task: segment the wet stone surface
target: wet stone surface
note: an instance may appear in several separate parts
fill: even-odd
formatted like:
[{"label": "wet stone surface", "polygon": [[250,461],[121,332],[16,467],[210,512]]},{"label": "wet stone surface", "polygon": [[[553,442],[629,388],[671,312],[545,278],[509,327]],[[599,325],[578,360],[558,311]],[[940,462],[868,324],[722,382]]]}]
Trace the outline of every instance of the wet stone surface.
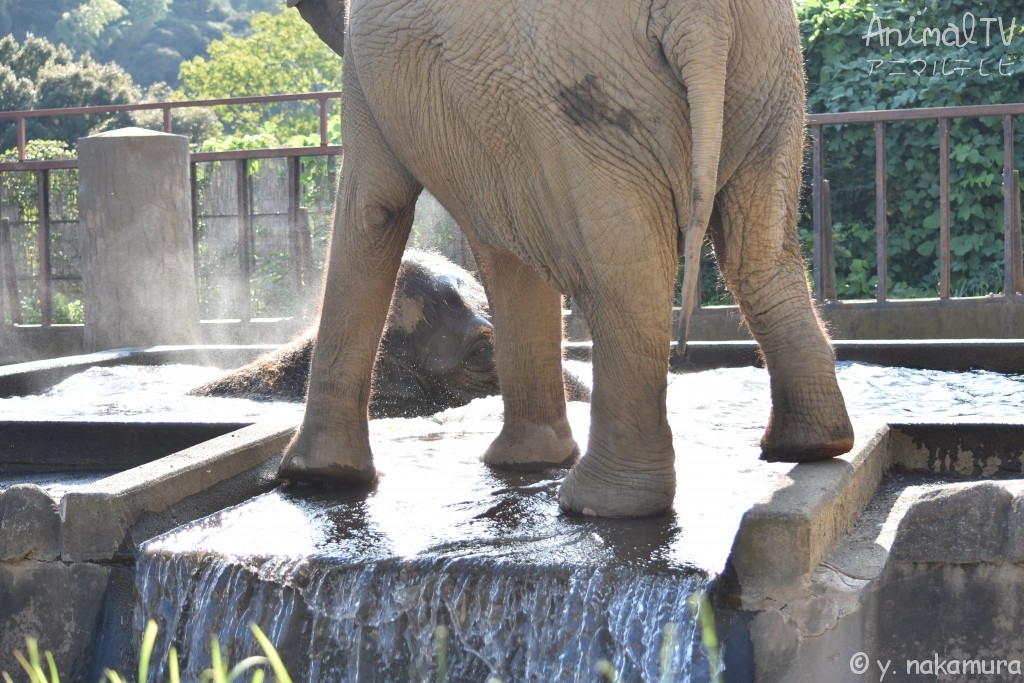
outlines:
[{"label": "wet stone surface", "polygon": [[[670,377],[669,416],[675,437],[679,486],[673,512],[647,520],[584,520],[560,514],[556,494],[564,470],[504,474],[484,467],[478,459],[500,427],[501,403],[496,396],[431,418],[373,421],[370,429],[381,479],[372,491],[342,493],[286,486],[150,542],[139,565],[138,589],[143,601],[135,622],[158,614],[178,636],[179,652],[216,636],[243,649],[254,647],[244,625],[251,621],[268,624],[302,675],[311,680],[429,680],[436,624],[449,627],[453,680],[596,680],[596,660],[608,658],[624,680],[658,678],[658,655],[667,623],[677,627],[672,680],[707,680],[707,667],[686,598],[722,570],[744,511],[787,478],[791,465],[759,462],[758,443],[768,411],[767,373],[746,368]],[[1005,418],[1009,406],[1020,405],[1024,386],[1019,378],[983,373],[963,375],[841,364],[840,376],[860,438],[887,420]],[[570,419],[583,449],[590,406],[570,404]]]},{"label": "wet stone surface", "polygon": [[[706,680],[706,668],[687,598],[723,568],[742,516],[751,505],[788,478],[790,465],[759,462],[758,444],[769,410],[767,372],[754,368],[736,368],[669,377],[668,402],[676,449],[679,486],[673,512],[648,520],[581,520],[559,514],[556,495],[564,470],[509,474],[488,470],[478,459],[500,428],[501,400],[494,396],[431,418],[378,420],[370,423],[380,481],[372,491],[334,492],[298,487],[280,488],[151,541],[137,566],[138,625],[151,615],[162,624],[161,648],[173,643],[190,658],[184,668],[196,675],[208,662],[208,640],[215,634],[234,653],[257,652],[247,625],[259,622],[290,658],[301,680],[426,680],[433,664],[434,628],[441,623],[451,629],[452,680],[594,680],[597,659],[608,658],[622,677],[656,679],[666,624],[677,627],[671,658],[675,680]],[[1024,378],[990,373],[943,373],[841,363],[838,375],[860,438],[885,421],[1014,419],[1024,402]],[[192,414],[209,421],[223,405],[225,421],[267,410],[265,404],[184,397],[201,376],[177,367],[170,385],[141,380],[143,390],[135,395],[120,382],[137,370],[95,372],[18,406],[0,400],[0,414],[10,420],[21,408],[50,416],[127,414],[129,419],[169,418],[153,395],[163,393],[175,420]],[[572,403],[569,418],[584,450],[590,406]],[[104,382],[113,377],[106,395],[85,401],[82,396]],[[285,406],[297,418],[300,407]]]}]

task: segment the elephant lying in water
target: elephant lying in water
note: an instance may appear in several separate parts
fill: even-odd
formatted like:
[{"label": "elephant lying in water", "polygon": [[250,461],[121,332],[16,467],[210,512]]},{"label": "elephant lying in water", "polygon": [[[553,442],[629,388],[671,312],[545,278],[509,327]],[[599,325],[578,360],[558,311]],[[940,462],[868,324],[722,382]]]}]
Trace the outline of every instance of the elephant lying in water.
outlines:
[{"label": "elephant lying in water", "polygon": [[[771,377],[772,409],[761,445],[764,459],[797,462],[831,458],[852,448],[853,430],[837,383],[832,350],[811,302],[796,230],[803,145],[804,88],[801,49],[792,4],[786,0],[573,0],[552,3],[434,0],[289,0],[345,60],[342,126],[346,146],[320,324],[304,418],[279,470],[284,479],[365,483],[376,478],[365,421],[373,361],[418,195],[425,186],[448,209],[465,233],[484,277],[497,331],[497,362],[505,407],[503,428],[483,458],[491,467],[526,468],[573,465],[558,494],[563,511],[606,516],[650,515],[671,507],[675,491],[674,449],[665,406],[673,283],[679,254],[685,257],[680,353],[695,296],[700,245],[709,229],[721,271],[759,345]],[[560,380],[560,292],[572,296],[589,322],[594,340],[594,384],[587,454],[578,462]]]},{"label": "elephant lying in water", "polygon": [[[369,409],[370,417],[405,417],[429,415],[453,407],[462,406],[479,397],[495,395],[500,392],[494,357],[493,331],[484,290],[471,274],[437,254],[409,251],[404,258],[398,274],[390,312],[380,346],[373,376]],[[300,401],[305,399],[316,332],[310,331],[283,348],[260,356],[251,363],[191,391],[192,395]],[[564,372],[566,399],[589,401],[589,387],[571,373]]]}]

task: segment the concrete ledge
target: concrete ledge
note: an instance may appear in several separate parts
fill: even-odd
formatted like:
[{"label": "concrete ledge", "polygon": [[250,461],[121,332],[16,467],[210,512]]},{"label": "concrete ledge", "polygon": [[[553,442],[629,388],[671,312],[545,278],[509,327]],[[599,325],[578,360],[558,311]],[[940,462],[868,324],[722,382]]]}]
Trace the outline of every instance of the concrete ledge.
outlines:
[{"label": "concrete ledge", "polygon": [[738,582],[740,601],[743,609],[758,610],[779,607],[855,523],[873,495],[883,474],[889,466],[888,427],[879,427],[856,435],[859,446],[852,453],[831,460],[794,466],[787,479],[775,491],[744,514],[730,557],[730,564]]},{"label": "concrete ledge", "polygon": [[[100,620],[112,568],[94,564],[27,561],[19,563],[0,563],[0,671],[6,671],[15,676],[23,670],[14,657],[14,651],[25,652],[25,636],[36,637],[42,648],[52,651],[63,680],[100,680],[94,677],[87,678],[75,676],[81,669],[81,660],[88,655],[88,646],[93,640],[95,626]],[[123,618],[130,621],[130,613]]]},{"label": "concrete ledge", "polygon": [[[952,371],[983,370],[1007,373],[1024,373],[1024,339],[929,339],[925,340],[833,340],[832,344],[838,361],[855,361],[908,368]],[[686,371],[699,371],[725,367],[741,367],[761,364],[760,351],[754,341],[694,341],[687,344]],[[575,341],[564,344],[566,358],[587,361],[591,358],[591,342]]]},{"label": "concrete ledge", "polygon": [[237,367],[248,362],[261,353],[278,348],[274,345],[195,345],[161,346],[117,349],[49,360],[43,360],[0,366],[0,398],[27,394],[52,386],[77,373],[89,368],[124,364],[151,365],[171,363],[206,364],[227,368]]},{"label": "concrete ledge", "polygon": [[[959,339],[967,329],[975,336],[987,338],[1016,339],[1024,337],[1024,296],[991,295],[948,299],[929,298],[917,299],[893,299],[883,302],[872,300],[829,301],[818,305],[820,316],[833,339],[848,340],[893,339]],[[737,307],[733,305],[703,306],[696,310],[690,324],[690,339],[698,341],[719,341],[751,339]],[[589,339],[589,328],[579,312],[574,309],[565,321],[568,339],[579,340]],[[674,319],[678,319],[679,307],[673,311]]]},{"label": "concrete ledge", "polygon": [[804,590],[807,577],[832,550],[840,539],[852,528],[876,492],[883,475],[891,469],[953,477],[989,477],[1002,473],[1020,474],[1024,468],[1024,423],[995,424],[954,422],[889,425],[856,436],[860,445],[854,452],[833,460],[794,466],[786,480],[766,498],[745,513],[732,550],[730,564],[738,584],[735,590],[744,609],[777,609],[787,598]]},{"label": "concrete ledge", "polygon": [[247,426],[252,422],[190,422],[102,421],[81,419],[57,421],[0,421],[0,469],[4,476],[22,473],[72,472],[79,471],[120,471],[138,466]]},{"label": "concrete ledge", "polygon": [[920,493],[902,517],[889,553],[890,562],[972,564],[1005,562],[1012,553],[1006,552],[1010,546],[1016,547],[1021,530],[1010,524],[1012,507],[1020,497],[1019,484],[1016,491],[1009,490],[1004,482],[973,481],[946,485]]},{"label": "concrete ledge", "polygon": [[[857,683],[864,678],[849,665],[856,653],[867,653],[872,664],[892,662],[891,673],[900,681],[907,662],[937,657],[957,662],[974,659],[1020,659],[1020,632],[1024,619],[1024,481],[1021,477],[1024,422],[993,424],[969,421],[954,423],[893,424],[877,432],[877,443],[864,445],[848,464],[863,470],[858,487],[856,473],[839,467],[796,466],[787,482],[744,517],[723,587],[728,604],[755,612],[748,631],[754,653],[756,679],[761,683]],[[976,681],[978,676],[949,677],[949,681]],[[811,468],[819,470],[812,475],[796,476]],[[852,520],[847,533],[834,534]]]},{"label": "concrete ledge", "polygon": [[[293,433],[295,424],[259,423],[171,455],[68,492],[61,501],[61,558],[65,561],[109,560],[120,552],[134,552],[136,545],[156,533],[167,530],[185,521],[175,514],[176,506],[188,503],[200,516],[240,501],[226,500],[211,487],[260,468],[282,452]],[[166,513],[165,520],[147,520],[145,538],[132,538],[131,529],[146,515]],[[241,500],[256,494],[263,486],[240,486]],[[267,489],[275,482],[276,466],[271,466],[263,477]],[[200,495],[216,498],[206,503],[193,499]]]},{"label": "concrete ledge", "polygon": [[1024,472],[1024,430],[1020,424],[993,424],[985,422],[973,423],[960,420],[950,423],[930,423],[902,424],[894,427],[890,442],[894,466],[908,471],[967,477],[980,477],[991,476],[1001,471],[1019,473]]},{"label": "concrete ledge", "polygon": [[[85,349],[83,324],[61,324],[44,327],[40,325],[0,325],[0,365],[4,365],[83,354]],[[234,320],[207,320],[200,323],[201,341],[207,345],[270,345],[286,343],[309,326],[313,322],[292,318],[274,318],[270,319]]]}]

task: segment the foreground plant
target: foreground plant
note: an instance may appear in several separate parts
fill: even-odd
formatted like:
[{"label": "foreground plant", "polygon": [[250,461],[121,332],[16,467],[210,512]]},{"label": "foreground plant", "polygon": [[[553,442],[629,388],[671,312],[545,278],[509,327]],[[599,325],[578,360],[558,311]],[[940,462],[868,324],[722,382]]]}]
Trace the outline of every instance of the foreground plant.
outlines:
[{"label": "foreground plant", "polygon": [[702,592],[697,592],[690,595],[687,602],[700,628],[701,638],[709,663],[712,683],[723,683],[723,669],[721,659],[721,652],[711,603],[706,593]]},{"label": "foreground plant", "polygon": [[[251,670],[250,683],[263,683],[266,674],[264,668],[269,667],[279,683],[293,683],[276,649],[260,628],[254,622],[250,627],[264,654],[245,658],[231,668],[222,655],[217,639],[211,640],[211,666],[202,672],[198,683],[235,683]],[[28,676],[29,683],[59,683],[59,677],[52,653],[47,650],[41,658],[36,638],[26,638],[28,657],[17,651],[15,657]],[[137,683],[147,683],[150,665],[158,631],[155,621],[150,620],[147,624],[141,645]],[[171,647],[168,654],[168,683],[180,683],[180,667],[176,648]],[[126,679],[113,670],[106,669],[102,683],[128,683]],[[10,675],[2,672],[3,683],[15,683]],[[46,669],[43,668],[43,657],[46,661]]]}]

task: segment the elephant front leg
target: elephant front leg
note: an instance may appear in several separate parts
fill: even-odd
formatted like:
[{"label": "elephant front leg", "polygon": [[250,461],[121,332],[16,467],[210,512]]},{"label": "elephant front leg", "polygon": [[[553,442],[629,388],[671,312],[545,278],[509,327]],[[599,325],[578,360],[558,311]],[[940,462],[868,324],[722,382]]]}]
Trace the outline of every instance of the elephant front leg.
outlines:
[{"label": "elephant front leg", "polygon": [[577,460],[579,451],[567,419],[561,364],[562,316],[561,298],[530,267],[513,255],[488,251],[483,254],[489,297],[494,317],[497,368],[504,406],[503,429],[484,454],[484,462],[494,467],[512,469],[532,469],[569,466]]},{"label": "elephant front leg", "polygon": [[278,474],[284,479],[324,483],[328,481],[366,483],[376,479],[369,441],[368,412],[373,367],[403,253],[410,230],[420,186],[390,152],[360,96],[359,86],[353,72],[345,75],[345,136],[347,147],[340,182],[319,326],[311,363],[306,407],[302,423],[286,452]]}]

